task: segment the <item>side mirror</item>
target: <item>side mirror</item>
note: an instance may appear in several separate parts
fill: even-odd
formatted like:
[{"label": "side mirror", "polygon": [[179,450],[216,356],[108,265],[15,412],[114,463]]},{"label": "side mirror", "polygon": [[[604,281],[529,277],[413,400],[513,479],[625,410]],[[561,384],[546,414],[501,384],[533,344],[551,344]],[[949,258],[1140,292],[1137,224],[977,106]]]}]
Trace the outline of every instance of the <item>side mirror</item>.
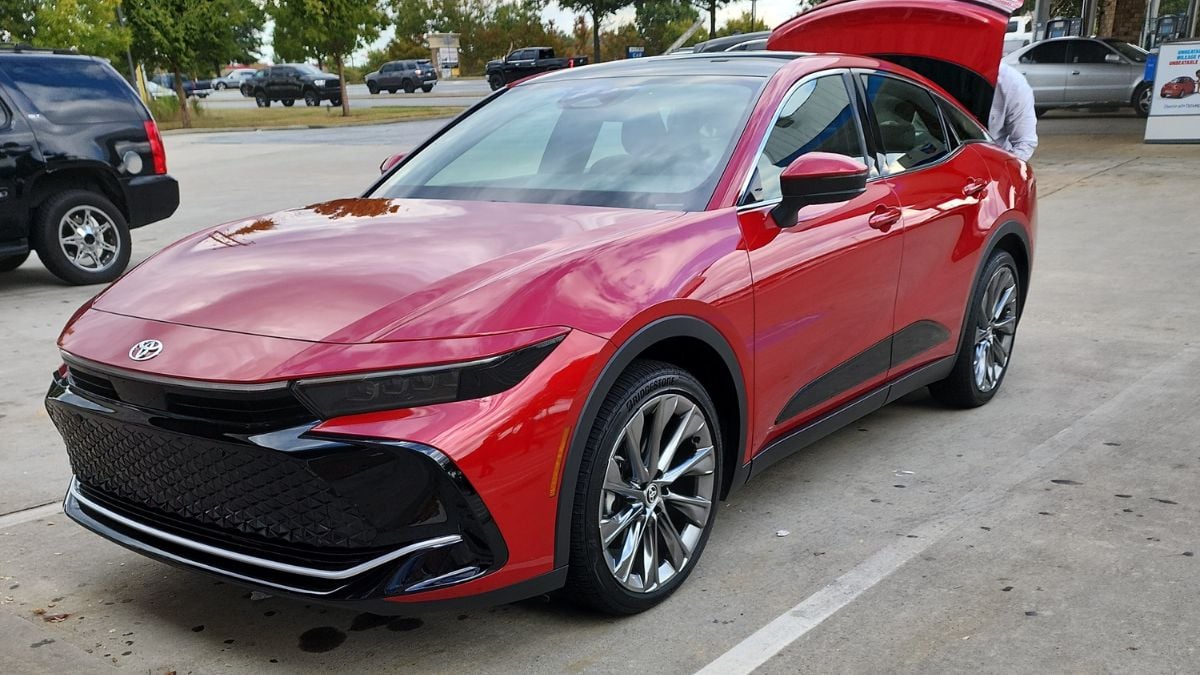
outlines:
[{"label": "side mirror", "polygon": [[396,153],[384,160],[380,165],[380,174],[386,174],[391,169],[399,163],[406,157],[406,153]]},{"label": "side mirror", "polygon": [[1105,62],[1110,63],[1116,64],[1120,64],[1122,61],[1120,56],[1114,53],[1107,53],[1105,56]]},{"label": "side mirror", "polygon": [[779,227],[786,228],[796,225],[798,211],[807,205],[838,203],[848,201],[864,193],[869,173],[868,168],[859,161],[843,155],[821,152],[809,152],[794,160],[779,176],[782,200],[770,213]]}]

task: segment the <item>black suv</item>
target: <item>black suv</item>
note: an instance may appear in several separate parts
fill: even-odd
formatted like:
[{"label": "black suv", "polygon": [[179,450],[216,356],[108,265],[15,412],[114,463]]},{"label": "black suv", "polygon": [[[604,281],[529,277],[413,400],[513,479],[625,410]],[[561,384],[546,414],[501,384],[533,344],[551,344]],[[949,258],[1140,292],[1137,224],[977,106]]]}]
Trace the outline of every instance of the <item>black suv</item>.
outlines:
[{"label": "black suv", "polygon": [[425,93],[429,93],[437,82],[437,75],[431,61],[427,60],[403,60],[384,63],[379,70],[367,74],[365,78],[368,89],[371,94],[378,94],[382,89],[394,94],[401,89],[408,93],[413,93],[419,86]]},{"label": "black suv", "polygon": [[131,254],[130,229],[168,218],[179,204],[178,183],[167,174],[164,147],[155,122],[132,88],[106,61],[88,56],[0,46],[0,271],[16,270],[34,249],[47,269],[71,284],[88,284],[112,281],[124,271]]},{"label": "black suv", "polygon": [[259,71],[263,74],[252,78],[246,82],[253,88],[252,93],[259,107],[269,107],[273,101],[281,101],[284,106],[292,106],[296,100],[303,100],[307,106],[318,106],[324,100],[328,100],[332,106],[341,106],[340,81],[338,76],[324,72],[314,66],[306,64],[281,64]]}]

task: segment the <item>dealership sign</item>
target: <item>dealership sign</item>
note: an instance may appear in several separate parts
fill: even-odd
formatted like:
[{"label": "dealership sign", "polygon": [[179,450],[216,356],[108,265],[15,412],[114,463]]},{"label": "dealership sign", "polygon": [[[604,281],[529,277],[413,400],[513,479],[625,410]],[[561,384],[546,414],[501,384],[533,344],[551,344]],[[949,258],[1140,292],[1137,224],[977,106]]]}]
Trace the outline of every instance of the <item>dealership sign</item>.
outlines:
[{"label": "dealership sign", "polygon": [[1200,142],[1200,41],[1166,43],[1160,47],[1152,90],[1152,104],[1145,135],[1145,142]]}]

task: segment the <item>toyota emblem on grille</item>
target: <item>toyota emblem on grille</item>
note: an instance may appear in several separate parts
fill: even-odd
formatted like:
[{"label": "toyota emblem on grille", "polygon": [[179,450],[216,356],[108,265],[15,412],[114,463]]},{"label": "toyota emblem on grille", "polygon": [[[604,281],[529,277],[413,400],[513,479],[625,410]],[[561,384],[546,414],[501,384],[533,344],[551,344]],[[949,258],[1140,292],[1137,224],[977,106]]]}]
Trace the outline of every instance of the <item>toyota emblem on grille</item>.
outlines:
[{"label": "toyota emblem on grille", "polygon": [[153,339],[147,339],[133,345],[128,354],[130,359],[137,361],[145,361],[153,358],[160,354],[163,349],[163,345],[159,340]]}]

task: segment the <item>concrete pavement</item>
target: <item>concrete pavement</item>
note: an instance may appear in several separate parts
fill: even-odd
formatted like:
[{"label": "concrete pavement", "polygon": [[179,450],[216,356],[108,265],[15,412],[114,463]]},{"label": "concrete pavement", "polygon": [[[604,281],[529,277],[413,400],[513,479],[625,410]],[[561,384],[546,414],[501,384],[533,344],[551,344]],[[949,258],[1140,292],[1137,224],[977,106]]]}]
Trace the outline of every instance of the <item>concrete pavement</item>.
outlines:
[{"label": "concrete pavement", "polygon": [[[257,595],[139,557],[82,530],[49,507],[30,516],[0,516],[0,627],[0,650],[25,672],[118,669],[142,672],[376,671],[461,672],[627,672],[634,667],[686,673],[712,663],[797,606],[820,618],[791,643],[767,642],[762,672],[1183,671],[1192,669],[1200,609],[1192,602],[1200,548],[1196,495],[1200,349],[1200,310],[1189,282],[1200,268],[1200,197],[1194,189],[1195,148],[1141,145],[1134,118],[1051,115],[1039,125],[1044,144],[1035,159],[1040,191],[1040,237],[1032,287],[1011,372],[999,397],[979,411],[946,411],[916,393],[779,464],[723,506],[704,558],[688,583],[666,605],[634,618],[613,620],[538,600],[483,611],[385,619]],[[174,136],[167,139],[169,166],[181,182],[184,200],[176,217],[135,232],[135,259],[199,227],[245,215],[357,193],[372,180],[382,157],[417,144],[430,126],[392,125],[351,129]],[[40,397],[56,364],[53,337],[74,308],[96,289],[63,288],[34,261],[0,278],[5,390],[0,395],[0,515],[58,500],[69,476],[61,444],[41,409]]]}]

